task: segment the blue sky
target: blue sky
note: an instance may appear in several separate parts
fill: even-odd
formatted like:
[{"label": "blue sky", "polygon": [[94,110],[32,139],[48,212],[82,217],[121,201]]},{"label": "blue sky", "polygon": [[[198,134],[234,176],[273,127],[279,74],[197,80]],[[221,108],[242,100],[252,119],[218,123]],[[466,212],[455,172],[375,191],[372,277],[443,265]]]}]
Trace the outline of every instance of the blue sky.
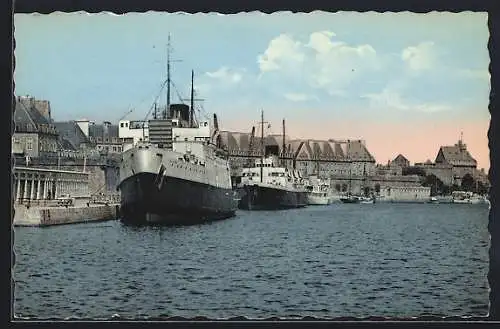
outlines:
[{"label": "blue sky", "polygon": [[[409,13],[317,13],[305,14],[279,13],[270,15],[255,13],[232,15],[206,14],[171,14],[151,12],[118,16],[113,14],[55,13],[48,15],[15,14],[16,62],[15,78],[17,95],[30,94],[37,98],[50,100],[55,120],[67,120],[85,117],[99,122],[105,120],[116,121],[132,107],[130,118],[144,118],[165,78],[166,47],[168,32],[172,35],[173,57],[183,62],[173,63],[173,80],[184,98],[189,98],[190,69],[194,69],[198,97],[204,98],[203,107],[207,113],[216,112],[229,129],[247,129],[258,119],[261,107],[269,120],[277,123],[285,116],[292,126],[319,121],[323,124],[314,137],[325,137],[329,130],[327,122],[382,122],[396,125],[411,122],[425,126],[455,122],[457,137],[466,122],[488,122],[489,72],[487,14],[467,12],[458,14],[448,13],[415,14]],[[353,128],[353,135],[365,135]]]}]

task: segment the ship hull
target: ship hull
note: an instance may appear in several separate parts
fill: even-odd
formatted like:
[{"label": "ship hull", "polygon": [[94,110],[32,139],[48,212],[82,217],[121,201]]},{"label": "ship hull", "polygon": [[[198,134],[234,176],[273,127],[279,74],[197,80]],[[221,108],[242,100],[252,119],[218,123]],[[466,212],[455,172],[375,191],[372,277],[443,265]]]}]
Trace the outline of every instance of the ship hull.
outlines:
[{"label": "ship hull", "polygon": [[256,185],[246,185],[240,189],[240,194],[241,198],[237,206],[241,209],[250,210],[276,210],[298,208],[306,207],[308,203],[307,200],[307,191],[295,191]]},{"label": "ship hull", "polygon": [[121,221],[128,224],[153,224],[176,225],[187,225],[225,219],[234,216],[237,208],[237,202],[234,197],[234,192],[230,189],[222,188],[169,176],[165,176],[160,188],[155,181],[157,175],[150,173],[141,173],[129,177],[120,184],[121,198],[121,205],[120,209]]}]

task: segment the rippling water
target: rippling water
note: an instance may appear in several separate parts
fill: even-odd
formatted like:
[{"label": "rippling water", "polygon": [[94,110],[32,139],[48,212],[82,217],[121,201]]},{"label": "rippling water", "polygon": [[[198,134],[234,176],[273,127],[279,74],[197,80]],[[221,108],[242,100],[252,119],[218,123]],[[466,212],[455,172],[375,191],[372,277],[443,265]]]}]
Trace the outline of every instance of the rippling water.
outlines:
[{"label": "rippling water", "polygon": [[272,212],[239,212],[235,218],[210,224],[186,227],[127,227],[117,221],[42,228],[15,228],[16,265],[13,272],[15,283],[14,312],[17,316],[42,318],[59,317],[109,318],[115,314],[128,318],[173,316],[223,318],[238,316],[256,318],[298,316],[332,317],[347,316],[364,317],[372,315],[410,317],[424,314],[447,315],[486,315],[488,311],[488,285],[487,280],[489,236],[487,231],[488,209],[485,205],[384,204],[364,205],[334,204],[330,206],[309,207],[304,209]]}]

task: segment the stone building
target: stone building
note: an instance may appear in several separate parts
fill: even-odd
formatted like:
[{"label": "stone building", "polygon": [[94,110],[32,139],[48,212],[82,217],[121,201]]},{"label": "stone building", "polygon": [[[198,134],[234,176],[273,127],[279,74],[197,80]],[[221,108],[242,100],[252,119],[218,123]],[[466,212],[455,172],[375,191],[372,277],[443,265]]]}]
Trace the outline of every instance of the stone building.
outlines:
[{"label": "stone building", "polygon": [[26,96],[18,96],[16,99],[14,114],[14,132],[12,138],[12,154],[32,157],[36,157],[47,154],[56,154],[58,147],[58,134],[50,115],[50,103],[47,101],[40,101],[36,100],[32,97]]},{"label": "stone building", "polygon": [[463,178],[467,174],[471,175],[476,180],[489,184],[486,174],[482,171],[477,169],[477,162],[470,154],[465,143],[464,144],[461,138],[454,146],[441,146],[433,164],[429,161],[422,163],[416,163],[415,166],[424,170],[428,176],[429,175],[433,174],[445,184],[449,186],[454,185],[460,186]]},{"label": "stone building", "polygon": [[114,125],[106,121],[100,124],[91,123],[88,127],[88,135],[91,142],[95,147],[101,154],[119,154],[122,152],[123,144],[119,136],[118,129],[118,125]]},{"label": "stone building", "polygon": [[410,163],[408,159],[401,154],[400,154],[393,160],[392,160],[391,164],[395,166],[398,166],[402,168],[405,168],[410,166]]},{"label": "stone building", "polygon": [[30,202],[38,200],[52,200],[68,194],[74,197],[86,197],[90,196],[89,183],[89,173],[63,170],[16,166],[14,169],[13,193],[15,202],[22,203]]},{"label": "stone building", "polygon": [[293,139],[288,136],[276,135],[266,135],[262,141],[260,137],[254,137],[253,145],[250,145],[250,133],[220,131],[218,138],[220,144],[228,151],[233,177],[237,177],[243,167],[248,165],[260,157],[264,148],[264,153],[279,155],[287,167],[297,169],[303,176],[316,175],[322,178],[330,178],[333,185],[337,183],[347,186],[347,182],[350,178],[353,186],[362,179],[375,174],[375,160],[366,147],[363,140],[337,140]]}]

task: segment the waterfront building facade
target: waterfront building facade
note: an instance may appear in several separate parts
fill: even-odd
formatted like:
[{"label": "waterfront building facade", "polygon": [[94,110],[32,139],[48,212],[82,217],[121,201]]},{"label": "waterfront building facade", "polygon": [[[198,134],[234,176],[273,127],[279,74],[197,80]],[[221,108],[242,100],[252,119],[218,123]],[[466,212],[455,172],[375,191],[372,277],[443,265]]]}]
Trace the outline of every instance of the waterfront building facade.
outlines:
[{"label": "waterfront building facade", "polygon": [[13,172],[14,176],[13,189],[13,194],[15,202],[20,203],[28,203],[33,201],[48,200],[56,199],[65,195],[69,195],[76,198],[90,197],[89,182],[89,173],[73,171],[27,167],[15,166]]},{"label": "waterfront building facade", "polygon": [[58,134],[50,116],[50,103],[46,101],[38,101],[29,96],[17,96],[14,113],[14,132],[12,138],[12,153],[14,154],[32,157],[37,157],[41,155],[52,154],[56,154],[58,147]]}]

